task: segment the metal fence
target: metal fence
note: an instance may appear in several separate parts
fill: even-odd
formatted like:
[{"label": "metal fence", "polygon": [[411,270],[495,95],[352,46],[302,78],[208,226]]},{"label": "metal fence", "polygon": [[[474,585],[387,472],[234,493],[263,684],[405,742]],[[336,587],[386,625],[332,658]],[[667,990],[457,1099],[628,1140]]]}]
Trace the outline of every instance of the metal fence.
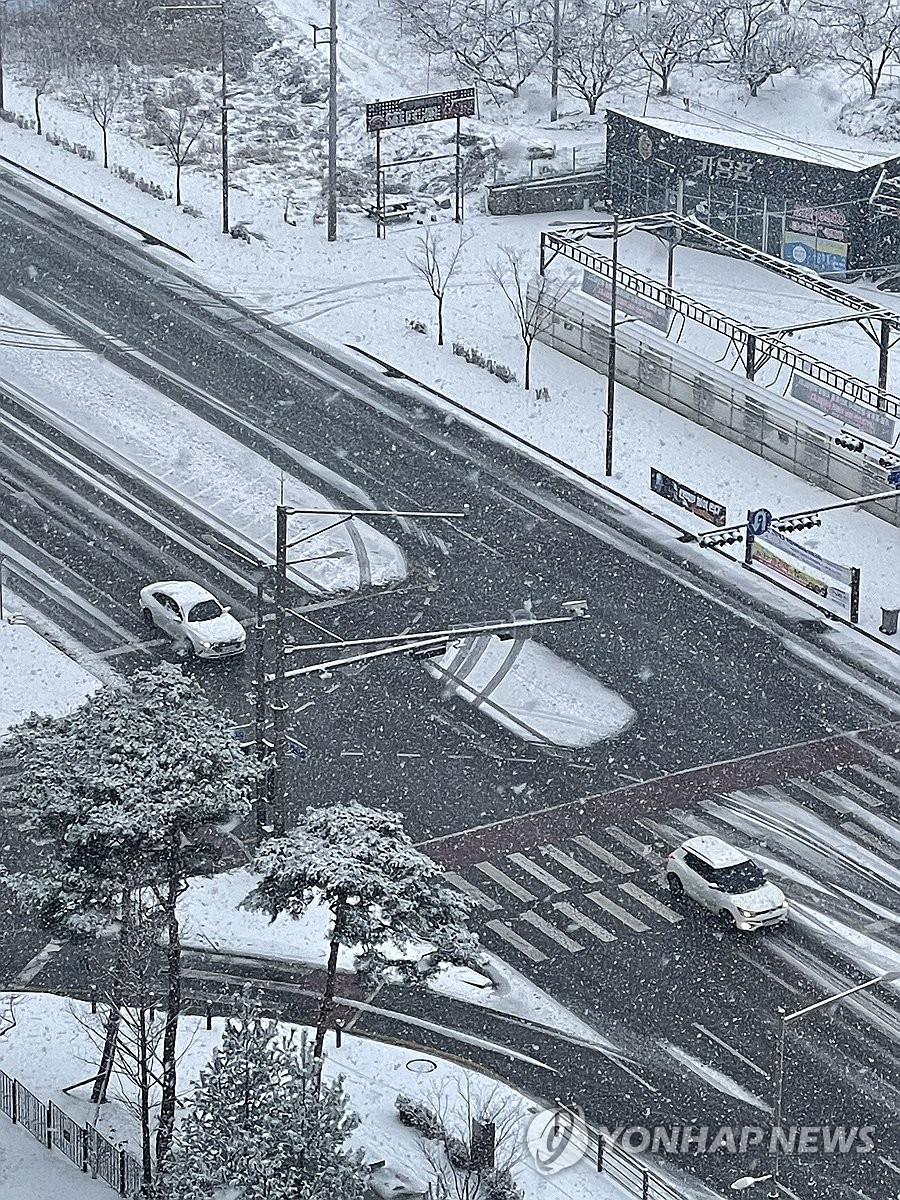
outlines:
[{"label": "metal fence", "polygon": [[42,1101],[21,1083],[0,1070],[0,1109],[12,1122],[26,1129],[49,1150],[57,1149],[82,1172],[104,1181],[121,1196],[133,1198],[139,1194],[142,1180],[140,1164],[122,1148],[116,1146],[90,1125],[81,1126],[54,1103]]},{"label": "metal fence", "polygon": [[606,174],[602,167],[538,179],[486,186],[486,209],[492,215],[503,216],[542,212],[579,210],[586,206],[596,208],[604,206],[606,191]]}]

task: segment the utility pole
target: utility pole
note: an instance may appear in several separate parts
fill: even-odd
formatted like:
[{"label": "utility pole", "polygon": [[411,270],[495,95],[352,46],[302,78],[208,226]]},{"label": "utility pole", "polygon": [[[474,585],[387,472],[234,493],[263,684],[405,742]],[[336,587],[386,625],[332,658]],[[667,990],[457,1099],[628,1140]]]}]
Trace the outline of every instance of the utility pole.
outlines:
[{"label": "utility pole", "polygon": [[275,602],[275,659],[273,711],[274,751],[274,774],[272,794],[274,831],[277,836],[283,836],[286,828],[285,764],[286,752],[286,708],[285,685],[285,636],[288,534],[288,507],[280,503],[277,508],[275,576],[274,598]]},{"label": "utility pole", "polygon": [[6,0],[0,0],[0,110],[5,110],[5,99],[4,66],[3,58],[5,34],[6,10]]},{"label": "utility pole", "polygon": [[618,261],[618,215],[614,215],[613,222],[612,272],[611,276],[610,317],[608,355],[606,422],[605,468],[605,477],[611,476],[613,468],[613,442],[615,395],[615,379],[617,355],[616,329],[617,325],[617,283]]},{"label": "utility pole", "polygon": [[261,771],[267,752],[265,733],[266,725],[266,692],[267,688],[265,650],[264,587],[271,570],[261,565],[255,569],[253,576],[256,584],[256,622],[254,630],[255,673],[254,688],[254,715],[255,755],[260,772],[255,782],[255,818],[257,841],[261,840],[265,827],[268,771],[264,775]]},{"label": "utility pole", "polygon": [[552,46],[551,53],[551,104],[550,121],[555,123],[558,119],[559,65],[560,53],[561,17],[560,10],[561,0],[553,0]]},{"label": "utility pole", "polygon": [[[337,56],[338,34],[337,0],[329,0],[329,24],[326,28],[328,32],[329,60],[329,81],[327,135],[328,158],[327,181],[327,240],[332,243],[337,237],[337,149],[338,127],[337,123],[338,109],[338,60]],[[313,44],[316,48],[321,42],[320,35],[324,28],[313,25]]]},{"label": "utility pole", "polygon": [[227,0],[222,0],[221,5],[220,47],[221,53],[221,162],[222,184],[222,224],[223,234],[230,234],[229,192],[228,116],[227,51]]}]

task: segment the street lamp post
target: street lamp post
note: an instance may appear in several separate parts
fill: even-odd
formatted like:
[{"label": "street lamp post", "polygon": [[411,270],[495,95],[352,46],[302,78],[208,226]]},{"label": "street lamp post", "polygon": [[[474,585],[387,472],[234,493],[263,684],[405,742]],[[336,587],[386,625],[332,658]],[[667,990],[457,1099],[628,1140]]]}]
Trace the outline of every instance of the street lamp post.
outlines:
[{"label": "street lamp post", "polygon": [[617,214],[613,217],[612,240],[612,266],[610,300],[610,318],[608,356],[605,459],[605,477],[611,477],[613,468],[614,428],[615,388],[615,379],[617,356],[617,283],[618,261],[619,219]]},{"label": "street lamp post", "polygon": [[227,36],[228,0],[217,0],[213,3],[183,4],[156,4],[149,11],[160,12],[176,11],[192,13],[215,11],[220,13],[220,41],[221,75],[220,81],[221,101],[220,130],[221,142],[222,211],[222,230],[224,234],[230,234],[229,192],[228,113],[228,92],[227,71],[228,67]]},{"label": "street lamp post", "polygon": [[551,67],[551,102],[550,121],[555,123],[558,119],[559,68],[560,50],[561,17],[560,10],[561,0],[553,0],[552,32]]},{"label": "street lamp post", "polygon": [[[338,74],[337,46],[338,40],[337,0],[329,0],[328,44],[329,48],[329,81],[327,135],[328,168],[327,173],[327,241],[334,242],[337,236],[337,152]],[[313,24],[313,46],[317,47],[320,43],[319,36],[323,28]]]},{"label": "street lamp post", "polygon": [[746,1177],[732,1184],[732,1190],[743,1190],[756,1182],[770,1181],[770,1188],[767,1194],[769,1200],[778,1200],[782,1190],[779,1180],[780,1174],[780,1138],[782,1118],[783,1085],[786,1029],[788,1025],[822,1008],[884,982],[890,982],[900,977],[900,971],[885,973],[815,1002],[803,1008],[789,1013],[779,1010],[779,1020],[776,1044],[774,1082],[772,1137],[770,1152],[772,1156],[772,1170],[770,1175],[756,1178]]}]

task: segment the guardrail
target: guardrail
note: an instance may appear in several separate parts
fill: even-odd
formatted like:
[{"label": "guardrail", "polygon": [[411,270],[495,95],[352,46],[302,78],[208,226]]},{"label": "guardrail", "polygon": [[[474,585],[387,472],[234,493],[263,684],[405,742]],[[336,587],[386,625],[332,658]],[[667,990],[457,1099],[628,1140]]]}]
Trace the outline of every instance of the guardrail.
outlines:
[{"label": "guardrail", "polygon": [[118,1195],[130,1198],[137,1196],[141,1186],[141,1168],[139,1163],[121,1147],[114,1145],[91,1125],[81,1126],[53,1102],[41,1100],[17,1080],[0,1070],[0,1109],[13,1123],[26,1129],[48,1150],[57,1149],[82,1172],[107,1183]]}]

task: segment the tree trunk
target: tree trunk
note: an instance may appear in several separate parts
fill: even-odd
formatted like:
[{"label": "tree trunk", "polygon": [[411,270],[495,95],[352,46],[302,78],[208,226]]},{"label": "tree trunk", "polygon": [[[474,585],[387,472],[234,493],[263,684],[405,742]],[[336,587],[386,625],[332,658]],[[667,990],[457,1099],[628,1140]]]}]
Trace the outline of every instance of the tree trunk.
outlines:
[{"label": "tree trunk", "polygon": [[523,386],[526,391],[530,388],[530,364],[531,350],[532,344],[530,340],[525,343],[524,374]]},{"label": "tree trunk", "polygon": [[587,99],[589,115],[596,115],[596,111],[599,97],[593,96]]},{"label": "tree trunk", "polygon": [[105,1104],[107,1090],[113,1067],[121,1021],[123,982],[129,961],[132,925],[131,892],[127,891],[123,893],[121,923],[110,991],[110,1010],[107,1019],[104,1041],[97,1077],[94,1082],[91,1095],[91,1104]]},{"label": "tree trunk", "polygon": [[175,198],[176,202],[176,206],[181,206],[181,173],[182,165],[180,160],[176,160],[176,194]]},{"label": "tree trunk", "polygon": [[755,81],[751,81],[749,86],[750,88],[750,96],[754,98],[758,97],[758,92],[759,82]]},{"label": "tree trunk", "polygon": [[102,128],[103,152],[103,167],[108,170],[108,128],[104,125]]},{"label": "tree trunk", "polygon": [[169,874],[165,906],[168,940],[166,959],[166,975],[167,993],[163,1043],[161,1097],[156,1142],[157,1168],[161,1167],[171,1147],[173,1137],[176,1101],[177,1075],[176,1044],[181,1003],[181,959],[180,932],[176,907],[181,888],[181,879],[179,847],[179,833],[174,831],[169,853]]},{"label": "tree trunk", "polygon": [[661,83],[659,95],[663,96],[669,96],[669,81],[670,71],[668,67],[661,64],[660,67],[660,77]]},{"label": "tree trunk", "polygon": [[40,105],[40,94],[36,92],[34,102],[34,108],[36,120],[36,131],[39,136],[43,135]]},{"label": "tree trunk", "polygon": [[138,1055],[140,1110],[142,1145],[142,1183],[146,1185],[152,1181],[152,1165],[150,1119],[150,1110],[149,1045],[148,1016],[146,1004],[147,996],[142,996],[139,1017]]},{"label": "tree trunk", "polygon": [[439,346],[443,346],[444,342],[443,333],[443,296],[438,296],[437,301],[438,343]]},{"label": "tree trunk", "polygon": [[[313,1053],[314,1058],[318,1064],[316,1075],[316,1083],[317,1093],[321,1080],[321,1064],[327,1027],[334,1007],[334,995],[336,983],[337,964],[340,941],[339,936],[335,936],[330,944],[325,983],[319,1009]],[[336,929],[340,928],[337,921]]]}]

